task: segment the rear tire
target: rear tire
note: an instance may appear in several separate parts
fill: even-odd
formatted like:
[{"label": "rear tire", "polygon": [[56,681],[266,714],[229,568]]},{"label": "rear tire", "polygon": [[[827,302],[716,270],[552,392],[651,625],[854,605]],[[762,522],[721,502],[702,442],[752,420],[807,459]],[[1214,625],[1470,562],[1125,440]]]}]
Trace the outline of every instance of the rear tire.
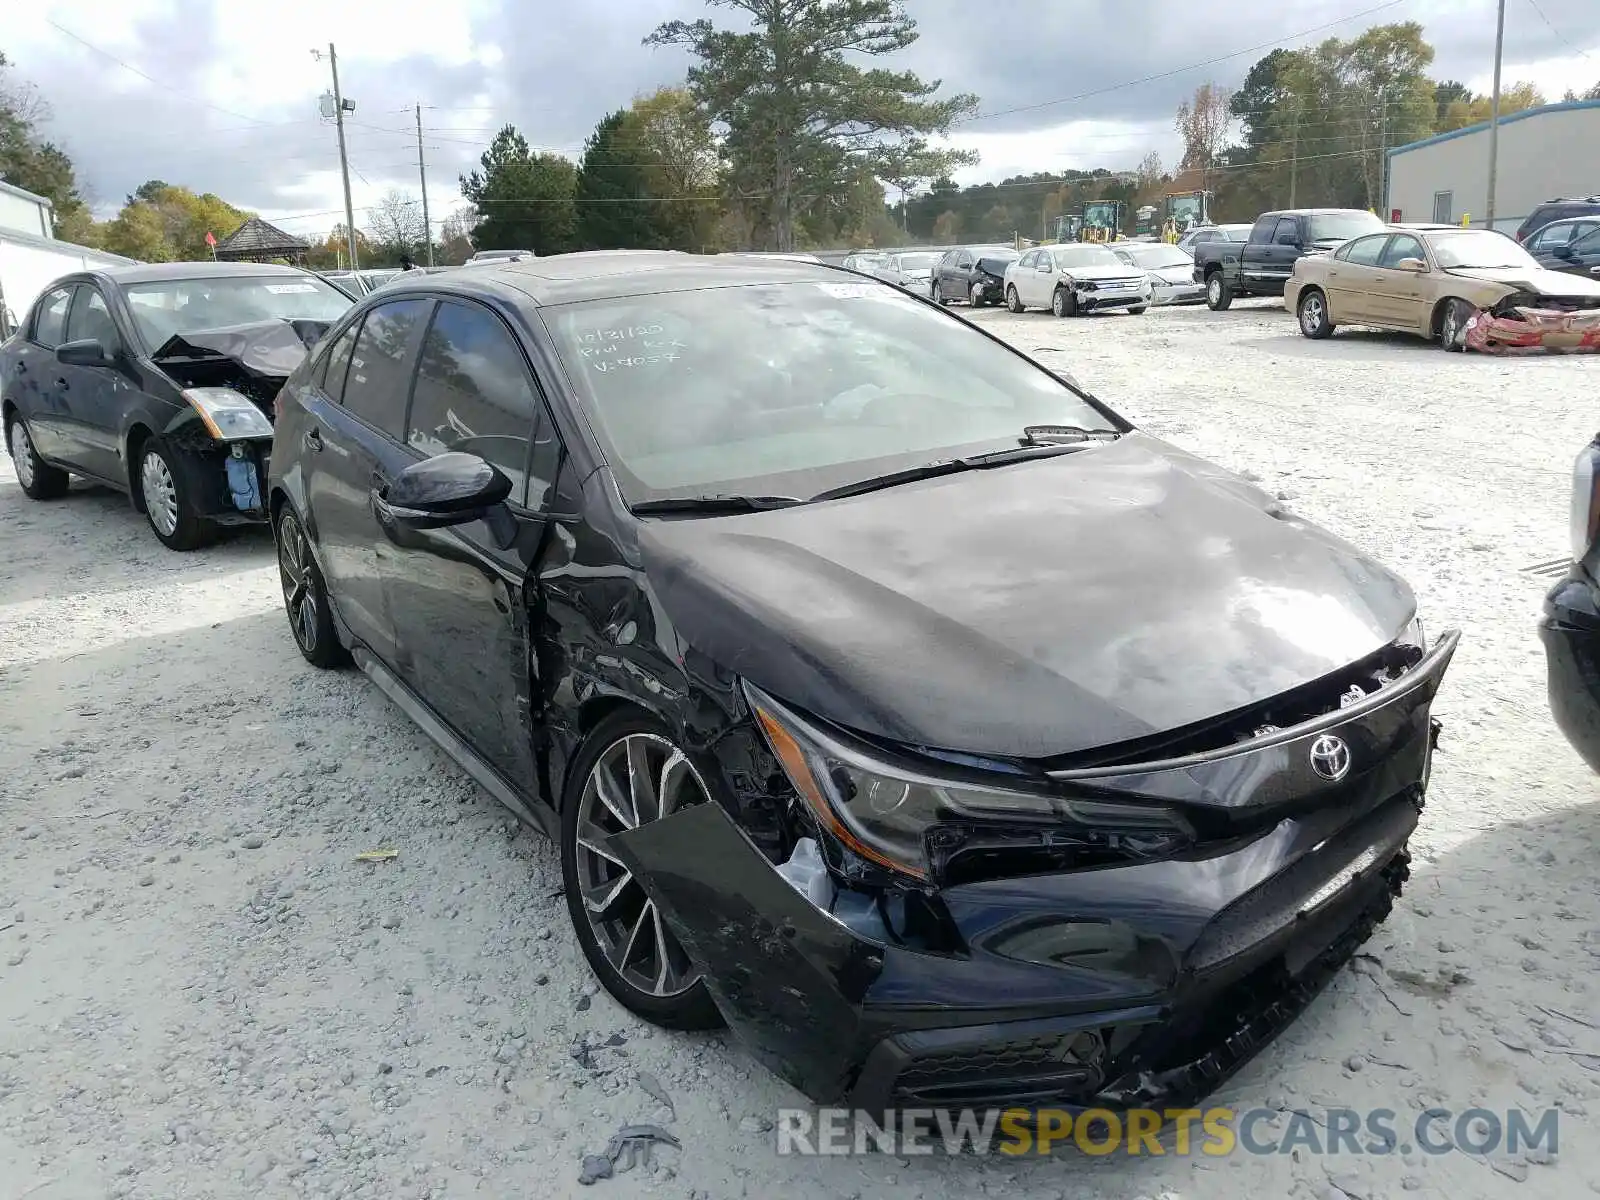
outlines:
[{"label": "rear tire", "polygon": [[1225,311],[1230,307],[1233,300],[1233,291],[1220,270],[1216,270],[1206,276],[1206,298],[1208,306],[1212,311]]},{"label": "rear tire", "polygon": [[66,494],[70,486],[70,474],[46,463],[39,457],[33,445],[30,434],[20,414],[12,416],[7,433],[7,442],[21,489],[29,498],[42,501],[58,498]]},{"label": "rear tire", "polygon": [[274,529],[281,583],[286,610],[297,647],[306,661],[321,669],[333,669],[348,665],[351,660],[348,650],[339,642],[324,581],[312,556],[308,539],[294,509],[286,501]]},{"label": "rear tire", "polygon": [[1326,298],[1323,292],[1317,288],[1307,288],[1301,294],[1297,303],[1297,317],[1300,330],[1305,337],[1315,340],[1327,339],[1333,333],[1334,327],[1329,317]]},{"label": "rear tire", "polygon": [[1021,301],[1015,286],[1007,286],[1006,297],[1007,310],[1015,314],[1019,314],[1025,312],[1025,307]]},{"label": "rear tire", "polygon": [[179,551],[195,550],[212,541],[216,535],[216,526],[195,513],[180,471],[175,466],[176,452],[160,439],[150,439],[141,448],[132,483],[139,488],[142,505],[153,532],[167,548]]},{"label": "rear tire", "polygon": [[[703,981],[639,885],[623,867],[595,848],[599,838],[655,817],[631,786],[635,771],[649,781],[658,804],[664,795],[677,805],[712,802],[695,767],[656,721],[636,710],[622,710],[602,720],[583,742],[573,762],[561,815],[560,851],[565,895],[578,943],[598,981],[622,1006],[660,1027],[682,1030],[715,1029],[724,1023]],[[660,970],[663,960],[670,965],[666,975]],[[602,794],[602,778],[610,787]]]}]

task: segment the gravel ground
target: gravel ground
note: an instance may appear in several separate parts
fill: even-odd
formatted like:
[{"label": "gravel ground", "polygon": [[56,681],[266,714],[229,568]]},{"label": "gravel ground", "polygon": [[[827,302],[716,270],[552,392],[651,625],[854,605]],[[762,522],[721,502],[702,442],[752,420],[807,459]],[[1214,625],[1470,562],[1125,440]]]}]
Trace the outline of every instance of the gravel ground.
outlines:
[{"label": "gravel ground", "polygon": [[[1568,1195],[1600,1191],[1600,1149],[1580,1135],[1600,1097],[1600,1008],[1591,979],[1600,950],[1595,782],[1550,723],[1533,621],[1547,580],[1522,569],[1564,554],[1569,460],[1592,433],[1600,361],[1454,357],[1409,339],[1356,333],[1308,343],[1276,305],[1242,304],[1224,315],[1196,309],[1071,320],[987,310],[973,319],[1079,378],[1152,432],[1259,479],[1301,511],[1381,556],[1412,580],[1431,631],[1459,625],[1466,637],[1435,709],[1446,728],[1407,895],[1352,969],[1217,1098],[1236,1107],[1395,1109],[1401,1131],[1425,1107],[1564,1110],[1559,1159],[1284,1154],[1195,1159],[1062,1156],[1050,1161],[778,1157],[768,1123],[798,1098],[723,1037],[656,1033],[595,992],[568,927],[551,846],[513,823],[357,673],[316,673],[297,657],[278,605],[269,536],[254,530],[193,556],[166,553],[120,497],[89,488],[48,506],[27,501],[0,459],[0,734],[5,851],[0,876],[0,1197],[518,1197],[578,1194],[578,1164],[627,1120],[662,1121],[684,1145],[595,1188],[620,1196],[723,1197],[1317,1197]],[[671,1113],[638,1084],[643,1071],[673,1098]],[[363,864],[356,853],[393,846],[393,861]]]}]

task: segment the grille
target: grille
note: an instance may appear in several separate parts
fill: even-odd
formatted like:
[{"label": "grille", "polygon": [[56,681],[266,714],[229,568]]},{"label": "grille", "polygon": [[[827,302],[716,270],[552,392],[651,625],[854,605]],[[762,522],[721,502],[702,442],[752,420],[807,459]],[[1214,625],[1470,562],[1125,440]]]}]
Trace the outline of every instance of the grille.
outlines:
[{"label": "grille", "polygon": [[1100,1086],[1103,1078],[1104,1041],[1097,1032],[1078,1031],[1064,1034],[1050,1034],[934,1053],[914,1060],[896,1077],[895,1098],[903,1105],[976,1107],[995,1102],[1036,1103],[1087,1096]]}]

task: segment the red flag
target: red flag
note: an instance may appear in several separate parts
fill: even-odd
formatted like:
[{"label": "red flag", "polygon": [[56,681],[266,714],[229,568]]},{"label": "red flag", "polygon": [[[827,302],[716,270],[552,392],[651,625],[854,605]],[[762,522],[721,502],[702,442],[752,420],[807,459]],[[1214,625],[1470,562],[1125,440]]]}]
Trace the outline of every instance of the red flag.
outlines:
[{"label": "red flag", "polygon": [[217,241],[212,232],[208,231],[205,236],[205,241],[208,247],[215,248]]}]

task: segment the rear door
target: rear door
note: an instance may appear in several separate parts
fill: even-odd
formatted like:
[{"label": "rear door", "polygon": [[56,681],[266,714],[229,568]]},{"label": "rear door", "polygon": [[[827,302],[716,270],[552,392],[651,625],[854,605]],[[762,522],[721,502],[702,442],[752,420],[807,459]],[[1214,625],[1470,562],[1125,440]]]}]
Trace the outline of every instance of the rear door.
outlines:
[{"label": "rear door", "polygon": [[[123,410],[138,393],[125,367],[77,366],[57,362],[64,427],[71,439],[74,459],[86,471],[111,482],[128,484],[128,469],[119,452]],[[66,324],[65,341],[95,340],[109,353],[117,356],[125,344],[100,290],[90,283],[78,286]]]},{"label": "rear door", "polygon": [[54,348],[65,340],[66,323],[75,286],[66,285],[48,292],[40,301],[24,338],[18,340],[8,362],[10,377],[5,380],[5,395],[16,403],[25,420],[36,451],[43,457],[62,464],[78,465],[71,451],[70,421],[63,405],[60,366],[54,355]]},{"label": "rear door", "polygon": [[1427,256],[1419,239],[1410,234],[1399,233],[1392,236],[1381,253],[1372,274],[1370,309],[1373,323],[1392,328],[1413,329],[1426,325],[1426,272],[1400,270],[1397,264],[1410,258],[1427,262]]},{"label": "rear door", "polygon": [[1379,273],[1376,265],[1389,239],[1387,232],[1356,239],[1340,248],[1331,256],[1327,273],[1327,285],[1331,319],[1337,323],[1368,324],[1378,320],[1374,314],[1374,291]]},{"label": "rear door", "polygon": [[333,606],[352,634],[392,668],[396,657],[394,633],[385,603],[379,563],[380,543],[385,541],[372,500],[372,492],[414,459],[403,447],[405,415],[419,345],[434,303],[431,299],[403,298],[375,306],[333,344],[316,389],[307,391],[305,429],[297,453],[304,465],[309,522]]},{"label": "rear door", "polygon": [[517,534],[505,547],[483,521],[439,530],[386,529],[380,561],[396,641],[398,674],[441,719],[524,794],[536,794],[527,649],[531,643],[524,584],[542,539],[547,493],[556,475],[562,448],[516,336],[494,311],[467,300],[453,298],[440,301],[423,343],[405,431],[409,462],[456,450],[476,455],[496,466],[514,482],[508,505]]}]

